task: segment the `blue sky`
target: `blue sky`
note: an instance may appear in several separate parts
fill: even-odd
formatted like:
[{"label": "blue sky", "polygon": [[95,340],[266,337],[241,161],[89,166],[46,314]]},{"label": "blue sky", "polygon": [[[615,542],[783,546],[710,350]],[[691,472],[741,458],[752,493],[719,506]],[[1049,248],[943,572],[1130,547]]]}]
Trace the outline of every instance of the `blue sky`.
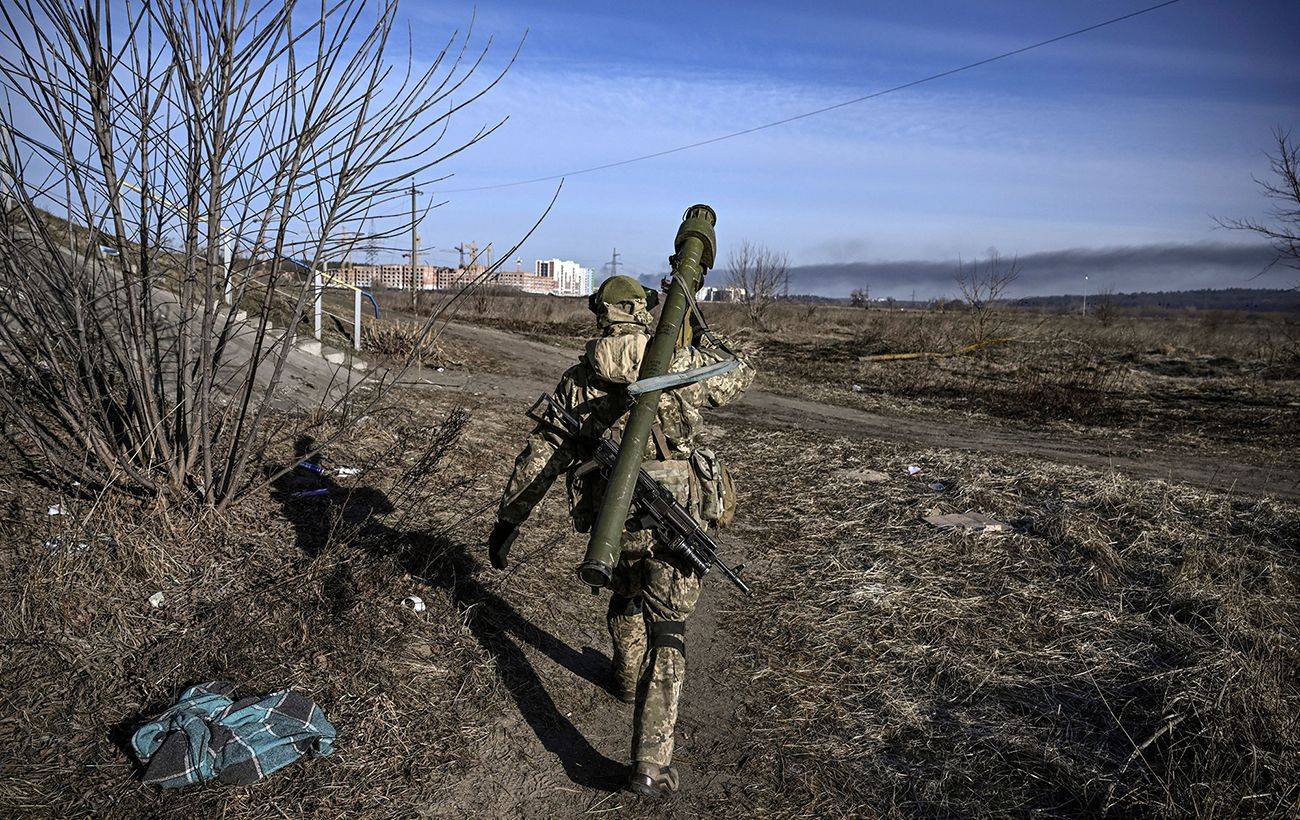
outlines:
[{"label": "blue sky", "polygon": [[[1232,3],[1186,0],[1148,15],[965,74],[772,130],[644,163],[568,179],[554,212],[520,254],[525,258],[561,256],[599,267],[616,244],[633,273],[660,272],[681,210],[696,200],[715,205],[721,244],[749,237],[789,252],[794,264],[968,257],[996,246],[1004,254],[1162,243],[1245,242],[1249,238],[1216,228],[1212,217],[1261,215],[1265,205],[1250,177],[1266,173],[1272,126],[1300,127],[1300,61],[1294,49],[1300,6],[1295,0]],[[490,185],[618,160],[790,115],[981,58],[1139,8],[1141,0],[858,3],[680,3],[408,2],[405,6],[417,43],[439,41],[477,11],[476,37],[495,36],[494,60],[504,60],[527,28],[522,55],[502,84],[460,119],[458,128],[473,128],[507,114],[510,120],[492,137],[447,165],[450,188]],[[509,245],[547,204],[554,183],[487,191],[438,194],[449,201],[422,226],[427,246],[446,248],[466,239]]]}]

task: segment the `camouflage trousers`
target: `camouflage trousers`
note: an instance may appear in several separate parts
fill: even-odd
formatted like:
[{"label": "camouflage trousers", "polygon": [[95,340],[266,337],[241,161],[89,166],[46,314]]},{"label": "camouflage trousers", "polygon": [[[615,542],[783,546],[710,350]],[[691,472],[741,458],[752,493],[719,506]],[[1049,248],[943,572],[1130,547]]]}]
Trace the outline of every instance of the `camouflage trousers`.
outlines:
[{"label": "camouflage trousers", "polygon": [[632,760],[666,766],[672,761],[678,706],[686,670],[685,645],[685,621],[694,610],[700,591],[700,579],[676,565],[674,560],[654,557],[647,552],[651,540],[646,532],[624,537],[624,553],[611,578],[612,594],[608,614],[608,625],[613,644],[615,675],[624,692],[635,692]]}]

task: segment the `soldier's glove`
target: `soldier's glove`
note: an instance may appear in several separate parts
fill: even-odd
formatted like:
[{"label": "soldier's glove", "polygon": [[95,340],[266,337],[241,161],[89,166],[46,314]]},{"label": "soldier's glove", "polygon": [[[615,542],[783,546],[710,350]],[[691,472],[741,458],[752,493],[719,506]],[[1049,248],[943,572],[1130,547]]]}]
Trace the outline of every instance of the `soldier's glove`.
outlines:
[{"label": "soldier's glove", "polygon": [[490,561],[493,567],[499,570],[505,569],[507,565],[507,559],[512,545],[519,533],[518,525],[504,521],[498,520],[491,533],[488,540],[488,548]]}]

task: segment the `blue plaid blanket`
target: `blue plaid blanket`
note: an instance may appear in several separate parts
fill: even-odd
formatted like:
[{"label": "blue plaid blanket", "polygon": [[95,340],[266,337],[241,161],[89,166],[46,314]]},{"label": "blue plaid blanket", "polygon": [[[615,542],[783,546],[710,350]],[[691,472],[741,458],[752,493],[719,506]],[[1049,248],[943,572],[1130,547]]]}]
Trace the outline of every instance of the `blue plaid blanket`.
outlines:
[{"label": "blue plaid blanket", "polygon": [[234,687],[228,683],[210,682],[186,689],[178,703],[134,732],[131,739],[132,751],[145,766],[144,782],[171,788],[212,780],[239,785],[250,784],[291,763],[303,755],[330,755],[336,732],[319,707],[307,697],[288,690],[232,701],[228,694]]}]

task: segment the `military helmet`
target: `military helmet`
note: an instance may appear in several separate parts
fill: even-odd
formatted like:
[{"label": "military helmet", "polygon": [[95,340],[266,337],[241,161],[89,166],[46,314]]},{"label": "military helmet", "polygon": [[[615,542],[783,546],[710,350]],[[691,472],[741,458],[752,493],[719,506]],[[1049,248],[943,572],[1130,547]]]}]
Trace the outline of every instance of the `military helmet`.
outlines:
[{"label": "military helmet", "polygon": [[621,275],[616,275],[604,281],[589,298],[589,309],[598,315],[606,310],[605,306],[614,305],[625,302],[645,301],[645,310],[651,310],[658,304],[659,298],[658,291],[646,287],[632,277]]}]

